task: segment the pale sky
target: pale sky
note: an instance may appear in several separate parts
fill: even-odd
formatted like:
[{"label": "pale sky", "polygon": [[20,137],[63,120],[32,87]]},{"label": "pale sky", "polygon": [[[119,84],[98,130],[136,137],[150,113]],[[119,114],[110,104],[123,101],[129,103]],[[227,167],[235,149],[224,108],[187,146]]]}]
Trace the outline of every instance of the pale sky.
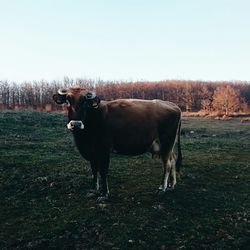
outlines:
[{"label": "pale sky", "polygon": [[19,82],[37,80],[61,80],[65,76],[72,78],[87,78],[107,80],[151,80],[181,79],[192,80],[250,80],[250,0],[4,0],[0,0],[0,80],[14,81]]}]

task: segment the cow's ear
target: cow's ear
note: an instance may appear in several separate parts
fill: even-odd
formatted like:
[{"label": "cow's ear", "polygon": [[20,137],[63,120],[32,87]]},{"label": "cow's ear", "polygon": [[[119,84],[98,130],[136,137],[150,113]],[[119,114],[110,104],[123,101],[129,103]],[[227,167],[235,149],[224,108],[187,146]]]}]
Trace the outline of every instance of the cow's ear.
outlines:
[{"label": "cow's ear", "polygon": [[57,104],[61,104],[66,103],[66,95],[55,94],[53,95],[53,99]]},{"label": "cow's ear", "polygon": [[99,106],[101,100],[100,99],[94,92],[88,92],[86,95],[87,103],[89,108],[92,108],[97,109]]}]

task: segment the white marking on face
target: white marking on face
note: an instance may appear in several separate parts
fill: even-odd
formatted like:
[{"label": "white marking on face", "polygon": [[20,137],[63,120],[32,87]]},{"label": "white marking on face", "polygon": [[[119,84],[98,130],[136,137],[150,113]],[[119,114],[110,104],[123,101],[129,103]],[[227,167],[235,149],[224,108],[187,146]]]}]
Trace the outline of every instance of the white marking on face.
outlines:
[{"label": "white marking on face", "polygon": [[71,121],[67,124],[67,128],[70,130],[73,130],[73,126],[71,122]]},{"label": "white marking on face", "polygon": [[84,123],[83,125],[82,121],[79,122],[81,122],[80,129],[84,129]]},{"label": "white marking on face", "polygon": [[67,128],[72,131],[75,127],[76,126],[78,127],[76,128],[83,129],[84,129],[84,123],[83,125],[82,121],[76,120],[72,120],[67,124]]}]

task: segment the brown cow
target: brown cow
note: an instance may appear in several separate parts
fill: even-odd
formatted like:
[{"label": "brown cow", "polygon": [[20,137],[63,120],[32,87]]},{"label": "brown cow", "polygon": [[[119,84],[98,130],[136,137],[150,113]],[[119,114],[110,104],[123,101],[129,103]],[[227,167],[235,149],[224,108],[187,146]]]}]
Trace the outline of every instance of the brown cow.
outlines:
[{"label": "brown cow", "polygon": [[[159,190],[164,191],[168,188],[173,188],[176,183],[176,179],[175,164],[178,171],[181,164],[180,133],[180,124],[181,112],[178,106],[170,102],[158,100],[121,99],[110,101],[100,101],[100,98],[93,93],[81,88],[72,88],[65,90],[60,90],[53,97],[54,101],[58,104],[66,103],[68,110],[68,121],[67,128],[72,131],[76,145],[81,155],[90,162],[93,175],[93,184],[95,189],[99,190],[98,172],[102,180],[102,192],[97,201],[101,201],[107,199],[109,192],[107,179],[110,157],[110,152],[113,150],[119,154],[130,155],[136,155],[151,151],[156,148],[163,162],[163,176]],[[177,160],[173,150],[177,138],[178,140],[178,155]]]}]

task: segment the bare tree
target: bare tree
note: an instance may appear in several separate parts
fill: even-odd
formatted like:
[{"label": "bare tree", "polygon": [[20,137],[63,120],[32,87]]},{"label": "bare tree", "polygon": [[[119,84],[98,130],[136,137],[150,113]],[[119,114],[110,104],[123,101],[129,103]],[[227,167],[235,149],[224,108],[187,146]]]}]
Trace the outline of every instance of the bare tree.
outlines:
[{"label": "bare tree", "polygon": [[160,99],[174,102],[179,105],[182,110],[191,111],[197,111],[201,109],[206,111],[217,110],[227,114],[230,112],[244,110],[248,113],[250,102],[250,82],[211,82],[170,80],[166,80],[158,82],[146,82],[148,81],[134,82],[104,81],[99,79],[95,80],[87,79],[71,79],[66,77],[61,81],[38,81],[17,83],[0,80],[0,109],[11,109],[16,108],[18,109],[33,108],[37,110],[44,110],[46,106],[50,105],[52,109],[57,110],[61,108],[57,105],[55,105],[52,99],[53,94],[60,88],[73,86],[77,85],[83,87],[88,90],[95,90],[102,99],[109,100],[120,98]]},{"label": "bare tree", "polygon": [[201,110],[208,111],[208,112],[212,111],[212,105],[213,97],[212,99],[213,94],[212,90],[206,85],[202,85],[200,90],[199,95],[201,99]]},{"label": "bare tree", "polygon": [[8,82],[6,81],[0,81],[0,89],[1,93],[0,98],[1,103],[4,109],[7,108],[7,109],[11,107],[9,106],[10,100],[10,86]]},{"label": "bare tree", "polygon": [[183,85],[184,85],[184,92],[182,96],[185,107],[185,110],[188,112],[192,110],[192,107],[194,103],[194,90],[190,82],[186,81],[185,81]]},{"label": "bare tree", "polygon": [[213,108],[218,111],[222,112],[223,114],[228,115],[233,112],[238,111],[239,111],[241,103],[240,102],[240,98],[239,91],[229,85],[225,85],[227,86],[221,86],[217,87],[214,93],[213,98]]}]

